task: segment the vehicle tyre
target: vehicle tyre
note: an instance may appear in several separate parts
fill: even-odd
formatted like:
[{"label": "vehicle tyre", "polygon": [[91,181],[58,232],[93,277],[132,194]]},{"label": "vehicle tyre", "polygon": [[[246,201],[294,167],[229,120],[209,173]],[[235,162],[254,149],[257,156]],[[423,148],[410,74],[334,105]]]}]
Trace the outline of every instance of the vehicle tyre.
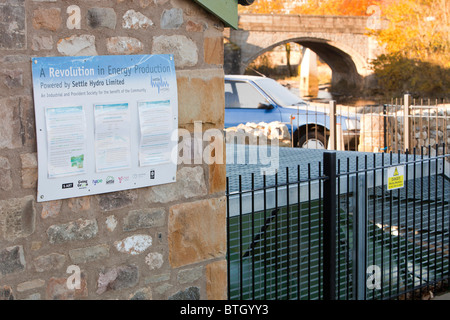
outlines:
[{"label": "vehicle tyre", "polygon": [[317,132],[313,131],[309,131],[308,134],[303,134],[294,145],[297,147],[311,149],[326,149],[325,138],[323,133],[318,131]]}]

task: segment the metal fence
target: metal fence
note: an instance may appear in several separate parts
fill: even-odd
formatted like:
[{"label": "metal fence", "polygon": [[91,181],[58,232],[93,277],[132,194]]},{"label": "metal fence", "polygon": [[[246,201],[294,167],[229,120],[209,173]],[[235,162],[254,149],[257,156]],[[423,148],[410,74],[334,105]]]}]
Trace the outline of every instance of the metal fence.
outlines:
[{"label": "metal fence", "polygon": [[[433,291],[449,279],[450,209],[450,170],[445,145],[435,148],[441,152],[430,157],[432,146],[428,146],[428,153],[414,149],[412,153],[377,153],[354,157],[336,157],[336,152],[325,151],[321,162],[316,167],[309,164],[279,171],[272,177],[263,176],[262,182],[255,183],[255,173],[248,177],[238,176],[238,190],[230,191],[230,177],[227,178],[228,282],[228,299],[252,300],[265,299],[291,299],[306,300],[339,299],[377,300],[388,299],[417,299],[424,292]],[[403,177],[403,186],[394,185],[397,189],[387,190],[392,169],[397,169]]]},{"label": "metal fence", "polygon": [[[427,146],[431,145],[430,154],[435,154],[440,150],[435,150],[435,145],[450,144],[450,103],[444,99],[413,99],[411,95],[406,95],[402,98],[394,98],[387,101],[380,101],[371,105],[357,107],[338,105],[333,101],[322,107],[310,106],[308,112],[312,114],[309,119],[313,124],[317,118],[316,114],[326,113],[330,120],[329,127],[325,132],[317,126],[312,124],[307,125],[306,129],[312,139],[323,139],[325,147],[332,150],[337,150],[396,153],[399,151],[403,153],[414,148],[419,152],[423,150],[427,154],[428,150]],[[343,119],[350,124],[349,130],[342,132],[340,123]],[[296,123],[293,119],[290,124],[291,128],[295,127]],[[291,135],[293,146],[296,135]],[[296,113],[292,117],[296,119]]]}]

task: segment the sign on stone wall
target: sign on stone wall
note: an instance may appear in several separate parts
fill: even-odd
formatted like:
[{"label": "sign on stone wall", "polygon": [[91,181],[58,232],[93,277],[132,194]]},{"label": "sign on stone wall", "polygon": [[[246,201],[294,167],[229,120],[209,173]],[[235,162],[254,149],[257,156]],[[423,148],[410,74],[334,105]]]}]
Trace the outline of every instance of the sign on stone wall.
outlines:
[{"label": "sign on stone wall", "polygon": [[94,56],[74,57],[50,57],[32,58],[33,89],[37,137],[38,159],[38,201],[44,201],[82,196],[150,186],[174,182],[176,178],[176,169],[177,161],[172,161],[172,152],[177,146],[178,111],[177,86],[173,55],[159,55]]}]

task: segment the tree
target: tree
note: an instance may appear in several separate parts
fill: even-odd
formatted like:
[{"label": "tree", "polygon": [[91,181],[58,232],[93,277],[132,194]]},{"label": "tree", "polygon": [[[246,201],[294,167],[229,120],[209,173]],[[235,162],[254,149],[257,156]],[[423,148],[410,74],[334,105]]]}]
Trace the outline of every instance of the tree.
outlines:
[{"label": "tree", "polygon": [[444,0],[396,0],[383,7],[383,16],[389,22],[387,28],[375,32],[379,42],[385,49],[387,54],[400,54],[410,59],[417,59],[442,65],[445,67],[450,67],[450,25],[448,19],[450,12],[450,1]]},{"label": "tree", "polygon": [[[371,5],[377,5],[387,0],[309,0],[304,4],[300,4],[293,7],[289,6],[291,8],[290,13],[293,14],[329,15],[351,15],[362,16],[367,15],[367,8]],[[253,13],[266,14],[271,13],[276,14],[285,13],[285,9],[292,0],[256,0],[251,6],[245,7],[240,6],[239,13]]]},{"label": "tree", "polygon": [[450,3],[446,0],[398,0],[387,3],[383,8],[383,16],[388,22],[388,27],[371,33],[377,37],[380,45],[384,47],[385,53],[372,62],[374,71],[382,92],[389,94],[401,94],[408,91],[418,96],[445,97],[450,97],[450,27],[449,23]]},{"label": "tree", "polygon": [[363,16],[368,15],[367,9],[372,5],[381,5],[383,0],[330,0],[323,1],[317,0],[308,0],[306,4],[298,6],[292,11],[295,13],[302,14],[325,15],[338,15],[359,16]]}]

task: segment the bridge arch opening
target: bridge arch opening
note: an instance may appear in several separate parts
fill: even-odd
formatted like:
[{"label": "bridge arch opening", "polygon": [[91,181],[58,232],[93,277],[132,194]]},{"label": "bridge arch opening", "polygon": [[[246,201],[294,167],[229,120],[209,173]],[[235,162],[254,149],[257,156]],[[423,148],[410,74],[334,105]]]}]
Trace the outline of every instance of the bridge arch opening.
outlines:
[{"label": "bridge arch opening", "polygon": [[261,50],[245,61],[244,60],[241,73],[244,73],[247,67],[256,59],[263,54],[271,51],[275,48],[290,43],[295,43],[304,48],[308,48],[317,54],[320,59],[330,67],[331,71],[331,85],[334,90],[349,93],[362,89],[364,85],[364,76],[367,67],[363,59],[355,52],[350,49],[327,40],[315,38],[294,38],[278,42],[268,47]]}]

